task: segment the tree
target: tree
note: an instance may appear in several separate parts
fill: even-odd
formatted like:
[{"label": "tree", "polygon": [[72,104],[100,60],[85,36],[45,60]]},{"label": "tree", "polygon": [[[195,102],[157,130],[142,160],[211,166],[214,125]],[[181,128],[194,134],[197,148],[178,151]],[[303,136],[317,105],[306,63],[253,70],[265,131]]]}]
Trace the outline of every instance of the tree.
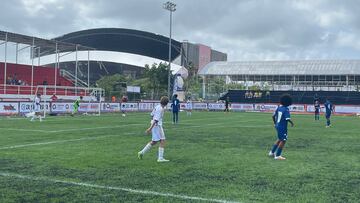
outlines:
[{"label": "tree", "polygon": [[169,67],[167,64],[163,63],[157,64],[155,63],[151,65],[151,68],[149,65],[145,65],[145,69],[144,73],[143,78],[148,78],[148,83],[146,88],[148,88],[150,92],[147,93],[151,95],[151,99],[157,99],[161,96],[163,95],[167,95],[167,89],[168,79]]},{"label": "tree", "polygon": [[132,86],[140,86],[142,98],[156,99],[160,99],[161,96],[167,95],[168,75],[169,71],[169,67],[166,63],[162,63],[158,64],[155,63],[151,65],[145,65],[144,71],[142,75],[139,79],[134,80],[133,78],[124,76],[119,74],[117,74],[110,76],[105,76],[100,79],[96,82],[97,86],[104,89],[106,93],[108,99],[110,99],[113,95],[117,96],[121,96],[126,93],[124,88],[118,88],[120,83],[125,83]]},{"label": "tree", "polygon": [[112,95],[120,97],[127,92],[125,92],[115,88],[120,84],[123,83],[127,83],[129,79],[124,76],[119,74],[114,74],[116,75],[106,76],[105,76],[96,81],[97,86],[104,89],[106,94],[107,99],[110,99]]},{"label": "tree", "polygon": [[202,78],[196,75],[191,75],[193,76],[189,76],[185,81],[185,84],[187,95],[186,97],[190,97],[189,96],[193,99],[198,100],[200,97],[201,99],[202,83]]}]

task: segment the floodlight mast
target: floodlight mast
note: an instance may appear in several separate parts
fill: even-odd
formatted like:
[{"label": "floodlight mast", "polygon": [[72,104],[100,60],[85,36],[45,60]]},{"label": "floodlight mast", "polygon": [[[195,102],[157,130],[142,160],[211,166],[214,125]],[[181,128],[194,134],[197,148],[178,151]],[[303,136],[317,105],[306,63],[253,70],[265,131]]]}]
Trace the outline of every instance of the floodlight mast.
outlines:
[{"label": "floodlight mast", "polygon": [[163,8],[169,11],[170,15],[170,23],[169,40],[169,59],[168,63],[169,63],[168,82],[168,96],[170,99],[171,95],[172,97],[170,88],[171,80],[171,46],[172,28],[172,14],[175,10],[176,12],[176,4],[169,1],[163,4]]}]

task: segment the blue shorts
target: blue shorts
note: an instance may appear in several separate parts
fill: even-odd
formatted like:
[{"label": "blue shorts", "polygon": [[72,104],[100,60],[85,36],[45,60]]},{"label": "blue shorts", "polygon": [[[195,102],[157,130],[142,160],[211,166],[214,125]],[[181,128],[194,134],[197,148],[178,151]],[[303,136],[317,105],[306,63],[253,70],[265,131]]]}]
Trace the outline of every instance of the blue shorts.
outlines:
[{"label": "blue shorts", "polygon": [[325,117],[327,118],[327,119],[331,117],[331,113],[326,113]]},{"label": "blue shorts", "polygon": [[279,140],[283,141],[287,141],[288,137],[287,132],[287,130],[277,130],[278,138]]}]

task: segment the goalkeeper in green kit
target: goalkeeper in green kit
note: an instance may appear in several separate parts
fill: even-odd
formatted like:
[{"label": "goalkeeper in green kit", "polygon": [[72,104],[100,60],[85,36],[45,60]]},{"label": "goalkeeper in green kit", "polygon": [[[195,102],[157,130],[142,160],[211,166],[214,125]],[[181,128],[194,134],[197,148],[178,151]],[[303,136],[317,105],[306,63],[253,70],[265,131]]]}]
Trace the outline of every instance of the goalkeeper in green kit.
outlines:
[{"label": "goalkeeper in green kit", "polygon": [[80,101],[84,98],[81,96],[80,95],[80,99],[75,100],[74,104],[73,105],[73,111],[71,115],[72,116],[73,116],[78,113],[78,109],[80,105]]}]

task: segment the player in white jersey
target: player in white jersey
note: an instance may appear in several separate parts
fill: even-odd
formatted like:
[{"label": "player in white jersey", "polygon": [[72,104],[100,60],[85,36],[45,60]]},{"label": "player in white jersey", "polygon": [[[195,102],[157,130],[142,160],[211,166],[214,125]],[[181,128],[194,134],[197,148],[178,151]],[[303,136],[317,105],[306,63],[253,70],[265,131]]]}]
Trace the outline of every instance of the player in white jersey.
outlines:
[{"label": "player in white jersey", "polygon": [[155,107],[151,113],[152,118],[150,126],[146,131],[147,134],[152,133],[152,139],[142,150],[138,152],[138,159],[142,159],[144,154],[150,150],[152,146],[153,146],[160,141],[160,145],[158,151],[158,162],[165,162],[170,161],[163,158],[164,153],[165,141],[165,136],[164,131],[162,126],[163,122],[164,109],[167,105],[169,101],[168,97],[164,96],[162,98],[161,96],[160,104]]},{"label": "player in white jersey", "polygon": [[33,109],[33,113],[30,115],[32,116],[31,121],[34,121],[34,119],[39,118],[40,122],[42,121],[41,110],[41,106],[40,101],[41,103],[41,98],[40,94],[37,94],[37,95],[34,100]]},{"label": "player in white jersey", "polygon": [[192,112],[192,102],[190,97],[188,97],[188,99],[186,103],[186,106],[187,116],[191,116]]}]

